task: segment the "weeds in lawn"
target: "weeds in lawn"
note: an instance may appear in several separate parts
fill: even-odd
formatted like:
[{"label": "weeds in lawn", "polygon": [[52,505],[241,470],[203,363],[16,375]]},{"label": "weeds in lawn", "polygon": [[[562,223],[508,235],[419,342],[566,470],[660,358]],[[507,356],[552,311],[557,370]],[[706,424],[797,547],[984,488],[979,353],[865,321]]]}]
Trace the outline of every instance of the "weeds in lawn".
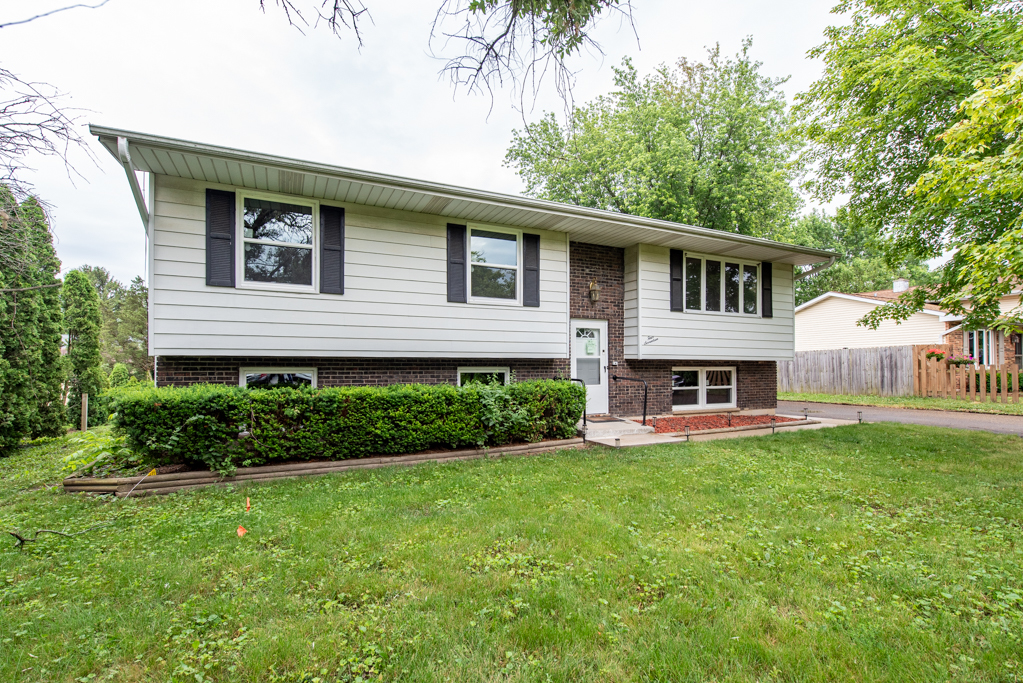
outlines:
[{"label": "weeds in lawn", "polygon": [[283,683],[395,680],[701,680],[738,681],[939,680],[1010,681],[1020,678],[1023,621],[1023,454],[1015,437],[885,424],[730,441],[390,469],[199,491],[149,499],[113,500],[55,493],[64,458],[74,450],[67,439],[33,445],[0,462],[0,529],[47,528],[66,531],[108,524],[74,539],[48,535],[18,552],[12,542],[0,549],[0,681],[272,681]]}]

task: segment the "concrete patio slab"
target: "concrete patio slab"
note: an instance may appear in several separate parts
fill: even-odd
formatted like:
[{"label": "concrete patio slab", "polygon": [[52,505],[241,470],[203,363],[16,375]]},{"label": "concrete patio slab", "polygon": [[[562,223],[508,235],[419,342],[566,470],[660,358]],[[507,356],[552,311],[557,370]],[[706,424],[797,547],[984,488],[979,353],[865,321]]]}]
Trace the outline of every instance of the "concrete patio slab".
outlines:
[{"label": "concrete patio slab", "polygon": [[[647,434],[624,434],[614,437],[587,438],[587,441],[613,447],[629,447],[669,443],[686,443],[686,436],[677,437],[671,434],[645,433]],[[768,436],[773,433],[769,426],[764,428],[727,431],[699,434],[691,434],[689,440],[693,442],[756,436]],[[814,417],[814,423],[785,426],[781,422],[776,428],[777,433],[810,429],[820,429],[857,424],[857,421]],[[802,420],[803,415],[783,415],[787,417]]]}]

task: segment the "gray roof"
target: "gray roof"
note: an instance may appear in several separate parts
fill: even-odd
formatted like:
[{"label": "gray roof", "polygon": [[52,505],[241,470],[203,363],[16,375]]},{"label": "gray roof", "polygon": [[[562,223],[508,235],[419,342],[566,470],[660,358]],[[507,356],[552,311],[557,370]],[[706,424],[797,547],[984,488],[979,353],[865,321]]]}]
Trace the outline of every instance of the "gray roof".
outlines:
[{"label": "gray roof", "polygon": [[118,137],[127,139],[132,161],[137,170],[207,182],[320,199],[432,214],[459,221],[473,221],[565,232],[575,241],[618,247],[642,243],[761,261],[805,265],[823,262],[835,255],[831,252],[694,226],[508,194],[496,193],[324,164],[105,127],[90,124],[90,131],[116,159]]}]

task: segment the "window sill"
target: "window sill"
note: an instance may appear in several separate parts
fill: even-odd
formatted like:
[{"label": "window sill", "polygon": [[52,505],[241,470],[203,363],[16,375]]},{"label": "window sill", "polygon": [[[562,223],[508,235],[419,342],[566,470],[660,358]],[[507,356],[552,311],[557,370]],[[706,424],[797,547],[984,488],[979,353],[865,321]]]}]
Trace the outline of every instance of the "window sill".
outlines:
[{"label": "window sill", "polygon": [[714,414],[725,413],[736,413],[740,412],[740,409],[734,406],[727,406],[719,408],[715,408],[699,407],[691,409],[680,408],[673,406],[672,413],[674,415]]},{"label": "window sill", "polygon": [[298,294],[317,295],[322,293],[310,287],[302,286],[274,285],[275,284],[264,285],[251,283],[235,284],[235,289],[239,290]]},{"label": "window sill", "polygon": [[727,312],[709,311],[686,309],[684,312],[680,311],[671,311],[677,313],[683,313],[687,315],[701,315],[710,316],[731,317],[749,319],[759,319],[763,317],[760,313],[752,314]]},{"label": "window sill", "polygon": [[522,305],[521,300],[501,299],[475,298],[470,297],[467,302],[469,305],[492,306],[521,307]]}]

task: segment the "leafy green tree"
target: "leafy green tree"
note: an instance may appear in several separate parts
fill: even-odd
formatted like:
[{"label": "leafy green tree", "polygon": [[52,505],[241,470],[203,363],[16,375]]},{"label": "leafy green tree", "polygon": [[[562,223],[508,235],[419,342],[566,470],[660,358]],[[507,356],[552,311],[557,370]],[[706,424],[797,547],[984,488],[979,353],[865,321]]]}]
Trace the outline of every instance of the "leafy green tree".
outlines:
[{"label": "leafy green tree", "polygon": [[[941,270],[941,286],[908,294],[902,303],[877,308],[865,322],[876,326],[884,316],[902,320],[923,305],[924,298],[937,298],[952,311],[962,295],[983,296],[999,267],[1002,279],[1016,271],[1009,239],[1003,240],[1018,214],[1011,191],[1012,175],[1006,175],[1007,184],[991,176],[980,176],[956,189],[953,171],[941,168],[952,157],[962,157],[961,170],[983,157],[998,157],[1018,135],[1018,124],[992,89],[1004,63],[1018,60],[1023,39],[1023,14],[1019,2],[984,0],[932,0],[928,1],[846,0],[835,9],[849,15],[849,24],[827,29],[827,42],[810,52],[825,61],[825,75],[796,99],[801,131],[810,142],[802,160],[816,172],[809,187],[817,198],[829,200],[841,193],[849,194],[847,219],[879,237],[886,260],[892,265],[937,257],[958,248],[952,262]],[[993,316],[992,299],[976,299],[967,326],[979,325]],[[989,136],[985,147],[973,148],[957,136]],[[966,264],[977,258],[988,261],[987,276]],[[976,126],[956,127],[965,119],[976,119]],[[1003,174],[1009,169],[998,165],[985,170]],[[1005,118],[994,125],[987,115]],[[992,192],[981,191],[979,186],[990,183]],[[1003,95],[1013,88],[1006,80]]]},{"label": "leafy green tree", "polygon": [[535,197],[751,235],[771,235],[787,227],[800,202],[790,183],[794,174],[787,161],[793,150],[792,140],[785,135],[788,123],[780,81],[760,75],[760,64],[749,57],[749,41],[734,59],[722,58],[717,47],[709,52],[706,65],[681,59],[673,70],[666,67],[643,79],[627,59],[615,72],[615,91],[573,111],[569,123],[561,127],[552,113],[514,133],[505,163],[516,169],[526,184],[526,193]]},{"label": "leafy green tree", "polygon": [[[93,397],[97,397],[106,384],[106,377],[101,368],[100,339],[102,325],[99,298],[87,275],[77,270],[72,270],[65,276],[63,290],[63,302],[64,318],[68,337],[67,352],[70,373],[67,387],[68,403],[72,411],[81,405],[82,394],[87,393]],[[89,425],[101,422],[97,401],[92,401],[89,410]]]},{"label": "leafy green tree", "polygon": [[[955,251],[949,262],[943,267],[941,281],[930,294],[952,313],[963,315],[967,328],[999,326],[1011,331],[1023,331],[1023,305],[1003,316],[999,299],[1019,289],[1023,279],[1023,109],[1023,63],[1008,64],[1001,75],[976,81],[977,92],[964,101],[960,109],[966,116],[940,136],[945,148],[931,160],[930,169],[911,188],[923,207],[945,226],[940,234],[931,235],[929,248]],[[903,319],[923,306],[923,294],[916,292],[865,318],[865,323],[875,328],[885,318]]]},{"label": "leafy green tree", "polygon": [[832,218],[820,212],[814,211],[796,221],[791,228],[776,237],[787,242],[834,251],[840,255],[838,261],[831,267],[815,275],[796,281],[796,304],[800,305],[829,291],[851,293],[890,289],[895,278],[905,277],[915,286],[928,286],[936,281],[937,273],[929,270],[925,263],[918,261],[892,268],[884,259],[873,239],[861,225],[844,220],[844,212],[840,212],[838,217]]}]

